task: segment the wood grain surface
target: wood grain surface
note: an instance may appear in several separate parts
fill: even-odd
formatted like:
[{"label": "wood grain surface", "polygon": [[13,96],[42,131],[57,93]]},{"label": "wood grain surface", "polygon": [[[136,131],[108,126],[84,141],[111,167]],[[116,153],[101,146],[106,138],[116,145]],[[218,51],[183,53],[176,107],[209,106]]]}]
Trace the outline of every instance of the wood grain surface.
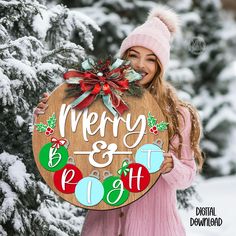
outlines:
[{"label": "wood grain surface", "polygon": [[[135,162],[135,154],[139,147],[145,144],[151,144],[158,138],[163,141],[163,150],[168,152],[168,135],[166,130],[155,135],[149,132],[149,127],[146,125],[146,133],[140,143],[135,148],[131,149],[127,148],[123,143],[123,137],[128,132],[125,123],[121,121],[119,124],[118,137],[113,137],[113,126],[112,122],[107,121],[105,132],[105,136],[101,137],[99,131],[94,135],[87,135],[88,141],[84,141],[83,136],[83,116],[81,116],[77,126],[76,132],[72,132],[70,118],[70,114],[69,112],[66,122],[65,133],[65,137],[70,143],[68,147],[69,156],[73,158],[77,167],[81,170],[83,177],[89,176],[94,169],[98,170],[100,175],[100,180],[102,183],[104,178],[103,174],[106,169],[114,176],[118,176],[117,171],[121,166],[124,159],[128,157],[132,162]],[[47,119],[54,113],[55,113],[57,120],[54,134],[48,137],[43,133],[37,132],[35,126],[32,137],[34,158],[41,175],[53,191],[65,200],[77,206],[88,209],[99,210],[107,210],[121,207],[129,204],[135,201],[145,194],[154,184],[158,179],[160,175],[159,171],[150,175],[151,179],[149,185],[144,191],[137,193],[130,193],[128,200],[123,205],[117,206],[111,206],[102,201],[95,206],[91,207],[85,206],[79,203],[74,194],[65,194],[56,189],[54,185],[53,178],[54,172],[50,172],[43,168],[39,162],[39,154],[40,150],[45,144],[50,142],[52,136],[57,138],[61,138],[59,130],[59,117],[60,109],[62,104],[69,104],[75,99],[73,98],[64,99],[65,95],[65,90],[68,85],[64,83],[55,89],[50,96],[48,102],[48,108],[44,115],[39,115],[35,123],[39,123],[42,122],[46,124]],[[124,120],[129,112],[131,115],[131,125],[133,125],[139,115],[145,115],[147,119],[149,111],[156,118],[158,122],[165,121],[164,117],[157,103],[149,92],[145,91],[141,98],[129,96],[122,96],[123,100],[128,104],[129,108],[122,116]],[[114,155],[112,163],[108,166],[103,168],[95,168],[90,164],[86,155],[75,155],[74,151],[92,151],[92,144],[99,140],[104,140],[107,144],[114,143],[118,146],[117,151],[132,151],[132,155]],[[91,130],[93,131],[99,127],[101,114],[106,110],[106,116],[113,120],[114,117],[104,105],[101,99],[98,99],[89,107],[88,112],[95,112],[99,114],[98,120],[95,124],[91,125]],[[103,163],[107,161],[102,158],[102,153],[94,156],[96,161],[99,163]],[[137,134],[135,135],[130,135],[126,143],[131,144],[137,139]],[[139,125],[135,131],[141,130]]]}]

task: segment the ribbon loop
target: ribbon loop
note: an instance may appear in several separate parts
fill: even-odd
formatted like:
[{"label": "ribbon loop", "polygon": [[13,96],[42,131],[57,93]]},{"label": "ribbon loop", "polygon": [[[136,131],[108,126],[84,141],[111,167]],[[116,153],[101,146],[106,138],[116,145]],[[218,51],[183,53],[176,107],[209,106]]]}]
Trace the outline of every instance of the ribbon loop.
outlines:
[{"label": "ribbon loop", "polygon": [[120,176],[121,175],[124,173],[124,176],[126,176],[130,170],[128,167],[129,166],[129,162],[126,160],[124,160],[122,164],[122,167],[120,169],[119,168],[117,172]]},{"label": "ribbon loop", "polygon": [[63,139],[58,139],[54,137],[52,137],[51,140],[51,142],[54,144],[50,147],[59,149],[61,147],[59,146],[64,146],[66,144],[67,140]]}]

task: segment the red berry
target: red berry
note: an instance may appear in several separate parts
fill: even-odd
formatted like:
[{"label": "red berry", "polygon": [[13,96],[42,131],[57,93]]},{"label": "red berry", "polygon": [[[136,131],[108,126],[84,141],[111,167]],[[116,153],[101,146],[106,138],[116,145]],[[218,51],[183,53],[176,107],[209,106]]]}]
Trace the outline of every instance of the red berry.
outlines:
[{"label": "red berry", "polygon": [[156,126],[153,126],[152,128],[155,132],[157,130]]},{"label": "red berry", "polygon": [[154,131],[155,136],[157,133],[158,135],[158,131]]},{"label": "red berry", "polygon": [[49,127],[47,127],[47,131],[49,131],[50,133],[51,128]]},{"label": "red berry", "polygon": [[52,128],[50,131],[50,133],[51,135],[54,131]]},{"label": "red berry", "polygon": [[49,131],[46,131],[45,133],[47,136],[50,135]]},{"label": "red berry", "polygon": [[153,130],[151,127],[149,130],[152,134]]}]

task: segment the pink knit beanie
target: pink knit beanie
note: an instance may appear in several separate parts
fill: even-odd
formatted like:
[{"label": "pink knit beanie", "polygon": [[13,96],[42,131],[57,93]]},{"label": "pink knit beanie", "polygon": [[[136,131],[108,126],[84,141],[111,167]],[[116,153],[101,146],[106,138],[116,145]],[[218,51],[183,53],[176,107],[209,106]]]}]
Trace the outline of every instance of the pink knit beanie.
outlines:
[{"label": "pink knit beanie", "polygon": [[122,58],[126,50],[134,46],[142,46],[150,50],[156,55],[160,62],[164,71],[166,68],[169,61],[170,53],[170,43],[173,36],[179,29],[179,20],[177,14],[172,10],[165,6],[159,5],[148,13],[149,15],[145,23],[139,26],[132,31],[123,41],[121,45],[119,53]]}]

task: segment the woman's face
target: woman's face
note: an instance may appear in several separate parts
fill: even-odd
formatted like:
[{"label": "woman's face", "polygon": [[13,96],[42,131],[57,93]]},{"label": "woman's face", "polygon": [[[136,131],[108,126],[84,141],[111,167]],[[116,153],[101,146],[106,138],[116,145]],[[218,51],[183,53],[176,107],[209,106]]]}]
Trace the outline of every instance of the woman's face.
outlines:
[{"label": "woman's face", "polygon": [[153,78],[157,71],[158,66],[157,65],[157,58],[155,54],[150,50],[146,48],[139,46],[133,46],[135,47],[131,47],[128,51],[128,55],[127,59],[131,62],[131,64],[135,71],[140,73],[142,75],[142,79],[139,82],[140,85],[145,85],[152,81]]}]

